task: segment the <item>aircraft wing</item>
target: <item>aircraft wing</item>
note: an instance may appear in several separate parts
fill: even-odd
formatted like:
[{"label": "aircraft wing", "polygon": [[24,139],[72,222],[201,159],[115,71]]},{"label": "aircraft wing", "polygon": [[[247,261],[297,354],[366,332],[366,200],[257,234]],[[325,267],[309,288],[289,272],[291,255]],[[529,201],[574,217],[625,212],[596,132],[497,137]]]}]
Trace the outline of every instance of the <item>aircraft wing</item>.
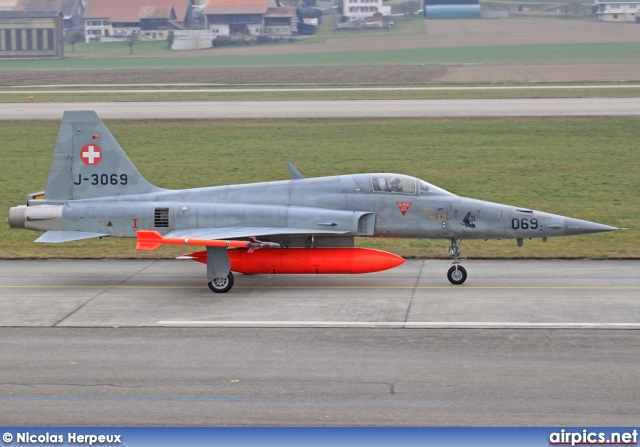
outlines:
[{"label": "aircraft wing", "polygon": [[316,230],[281,227],[226,227],[222,228],[204,228],[181,230],[173,231],[163,236],[166,238],[183,237],[217,240],[267,236],[278,235],[340,235],[348,233],[348,231],[322,230]]},{"label": "aircraft wing", "polygon": [[78,231],[47,231],[34,242],[41,243],[58,243],[82,240],[85,239],[101,237],[107,237],[111,236],[107,233],[84,232]]}]

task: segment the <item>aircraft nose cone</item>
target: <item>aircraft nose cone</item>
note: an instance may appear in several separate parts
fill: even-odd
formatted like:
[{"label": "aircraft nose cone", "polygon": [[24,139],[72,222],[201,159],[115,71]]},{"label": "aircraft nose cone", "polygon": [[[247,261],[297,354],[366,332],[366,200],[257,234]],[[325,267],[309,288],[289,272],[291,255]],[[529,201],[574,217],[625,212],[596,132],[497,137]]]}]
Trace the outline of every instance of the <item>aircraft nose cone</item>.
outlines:
[{"label": "aircraft nose cone", "polygon": [[619,228],[587,221],[578,219],[570,218],[564,218],[564,228],[566,236],[573,235],[578,235],[619,230]]}]

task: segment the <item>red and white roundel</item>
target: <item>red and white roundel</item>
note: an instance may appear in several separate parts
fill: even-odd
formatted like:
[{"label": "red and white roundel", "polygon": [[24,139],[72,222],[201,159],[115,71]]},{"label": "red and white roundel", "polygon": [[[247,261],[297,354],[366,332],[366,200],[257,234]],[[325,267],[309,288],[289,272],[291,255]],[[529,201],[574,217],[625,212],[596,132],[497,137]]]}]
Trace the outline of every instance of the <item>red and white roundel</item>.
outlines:
[{"label": "red and white roundel", "polygon": [[94,166],[98,164],[102,159],[102,150],[98,145],[94,144],[87,144],[80,150],[80,157],[83,163],[89,166]]}]

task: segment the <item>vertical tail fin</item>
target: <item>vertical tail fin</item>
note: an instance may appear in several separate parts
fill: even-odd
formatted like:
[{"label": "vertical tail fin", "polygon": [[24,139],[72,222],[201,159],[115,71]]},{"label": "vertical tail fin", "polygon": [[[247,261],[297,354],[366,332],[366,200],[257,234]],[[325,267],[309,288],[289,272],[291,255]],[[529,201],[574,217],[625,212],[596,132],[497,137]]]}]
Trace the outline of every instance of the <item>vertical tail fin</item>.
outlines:
[{"label": "vertical tail fin", "polygon": [[45,191],[45,200],[68,200],[155,192],[163,190],[146,181],[139,172],[102,121],[94,111],[65,111],[64,113]]}]

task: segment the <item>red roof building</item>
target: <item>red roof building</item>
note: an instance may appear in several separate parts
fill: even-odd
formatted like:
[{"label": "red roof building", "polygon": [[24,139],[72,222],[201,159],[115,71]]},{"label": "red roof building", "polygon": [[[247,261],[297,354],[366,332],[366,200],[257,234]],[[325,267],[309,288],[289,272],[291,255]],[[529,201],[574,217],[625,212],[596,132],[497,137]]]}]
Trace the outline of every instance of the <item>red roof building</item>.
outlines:
[{"label": "red roof building", "polygon": [[255,14],[264,14],[269,6],[276,6],[273,0],[208,0],[203,12],[206,15],[221,15],[236,14],[240,15]]},{"label": "red roof building", "polygon": [[216,35],[260,35],[265,33],[265,16],[269,9],[280,10],[288,8],[278,8],[277,0],[208,0],[203,12],[206,19],[206,28],[212,31]]},{"label": "red roof building", "polygon": [[181,22],[188,26],[191,25],[193,18],[193,0],[91,0],[87,6],[85,13],[85,19],[107,19],[112,23],[138,23],[140,10],[143,6],[145,8],[172,7],[175,12],[177,21]]},{"label": "red roof building", "polygon": [[264,32],[270,35],[277,36],[287,36],[291,35],[293,31],[297,30],[297,22],[296,7],[269,7],[264,16]]},{"label": "red roof building", "polygon": [[13,10],[20,11],[61,11],[63,15],[64,27],[66,28],[81,27],[83,16],[85,9],[81,0],[17,0]]},{"label": "red roof building", "polygon": [[[116,39],[138,34],[141,39],[156,40],[165,40],[169,30],[176,29],[185,29],[191,27],[193,20],[193,10],[194,0],[91,0],[87,6],[84,16],[85,20],[85,32],[87,41]],[[150,31],[162,31],[154,34]],[[140,33],[141,30],[150,32],[146,33]]]}]

